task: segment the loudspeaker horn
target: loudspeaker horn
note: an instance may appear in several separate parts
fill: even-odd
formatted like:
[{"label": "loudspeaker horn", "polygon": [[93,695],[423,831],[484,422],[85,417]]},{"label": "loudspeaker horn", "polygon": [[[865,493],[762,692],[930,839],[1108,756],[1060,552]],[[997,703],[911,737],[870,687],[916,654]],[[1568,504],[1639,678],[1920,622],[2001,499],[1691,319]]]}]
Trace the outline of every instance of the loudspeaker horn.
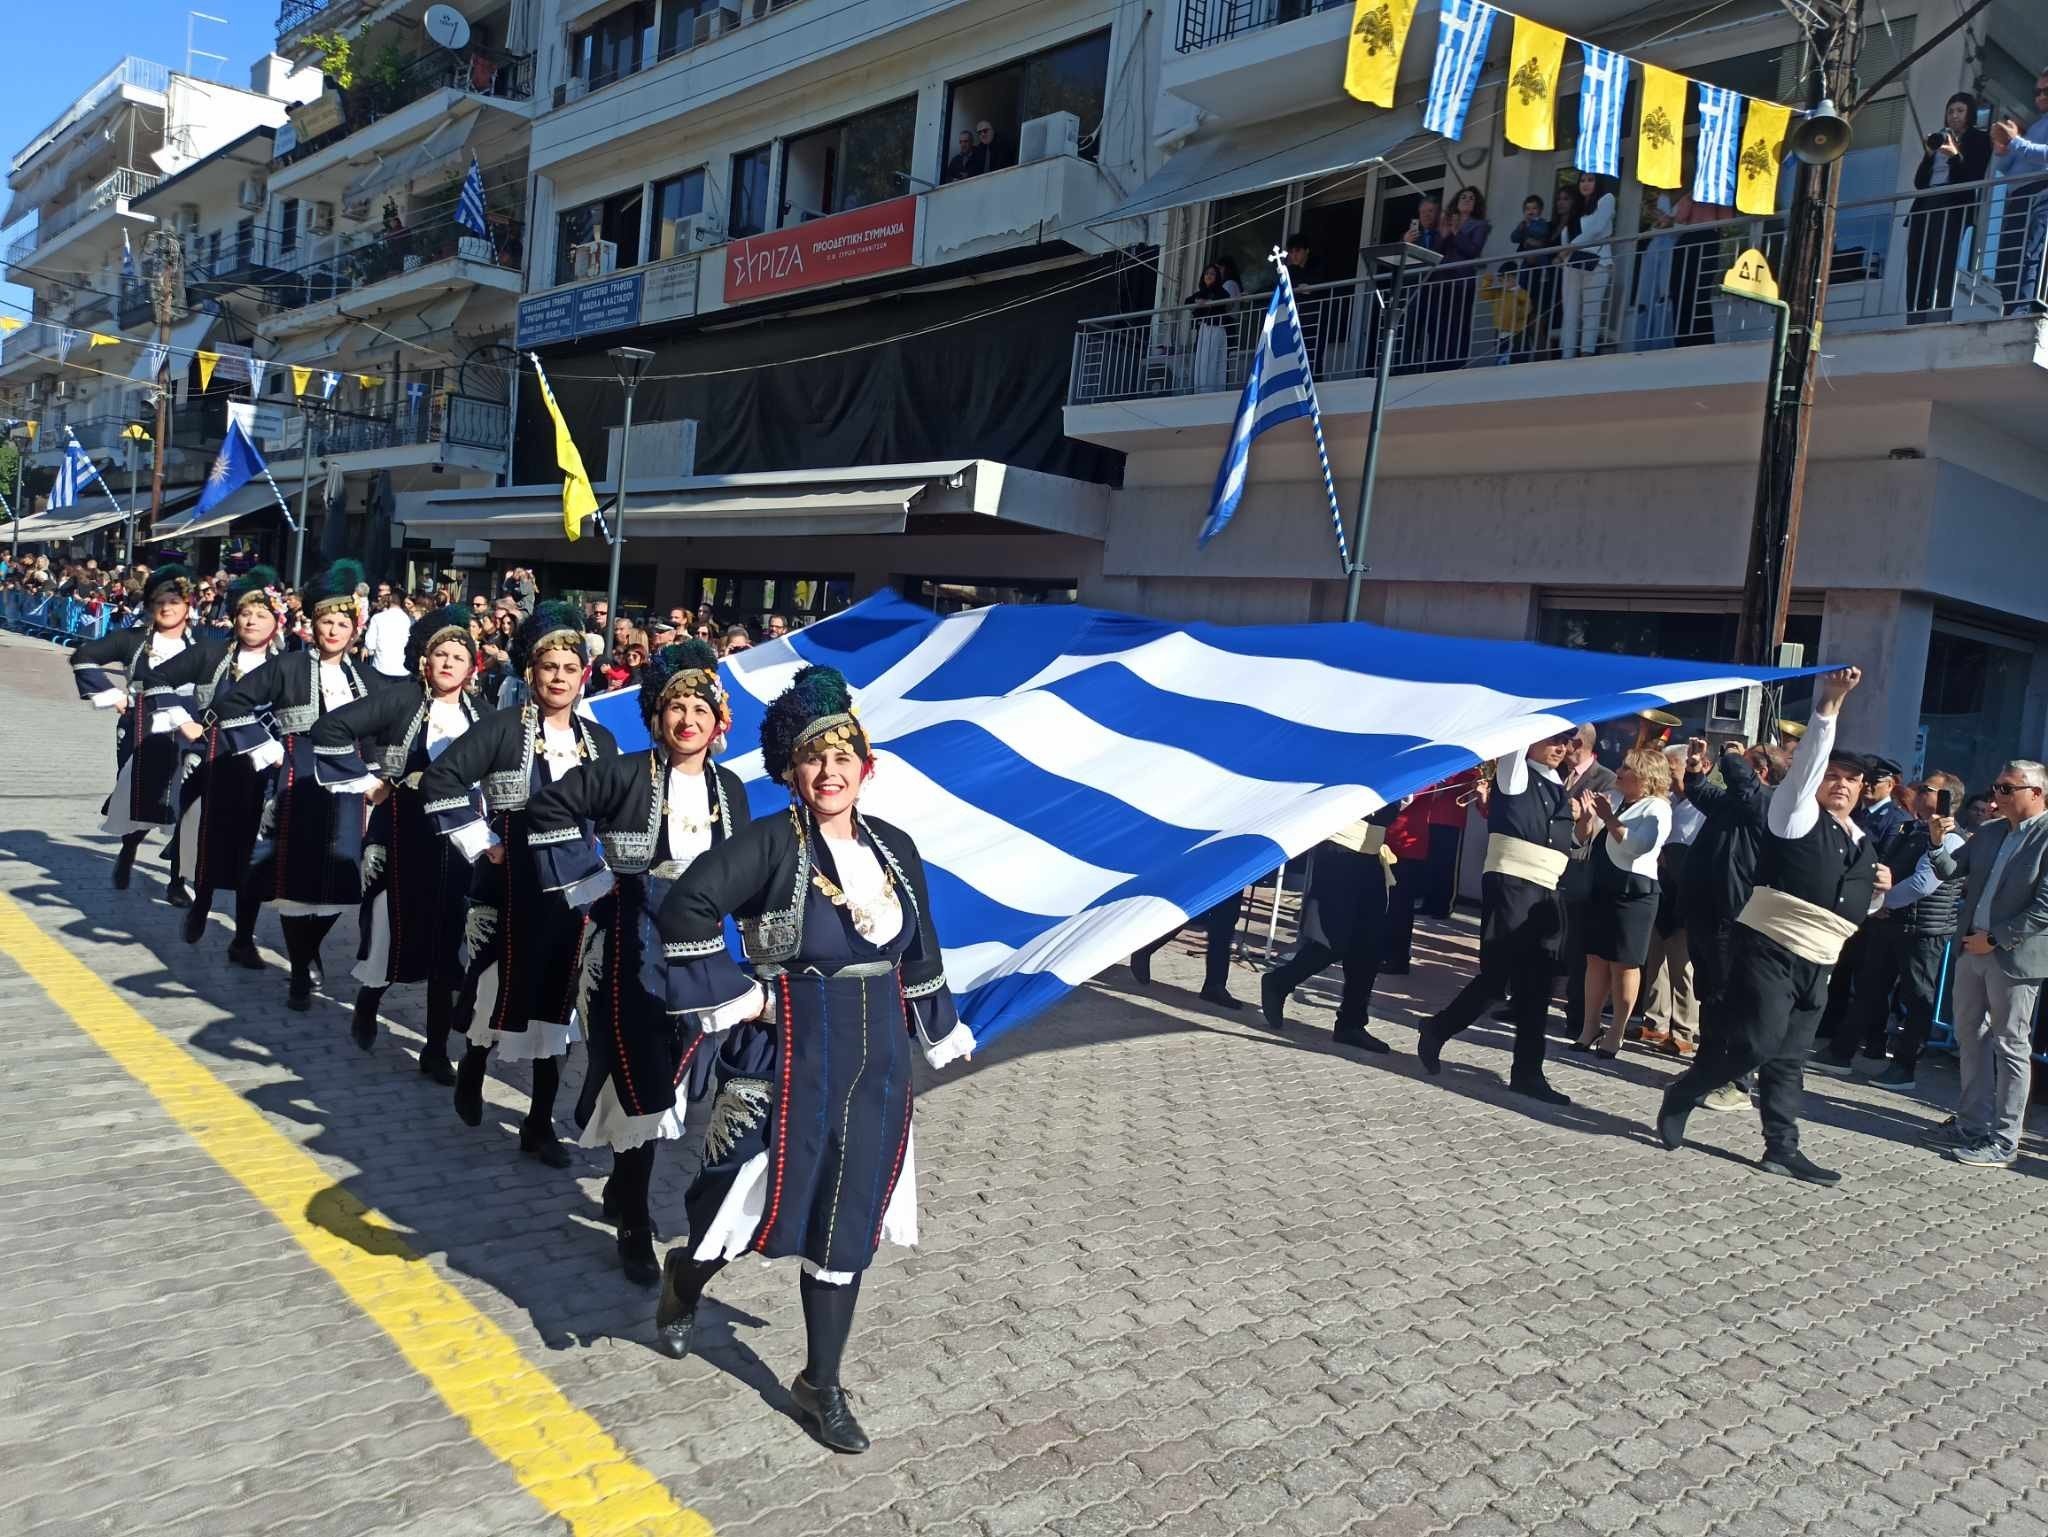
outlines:
[{"label": "loudspeaker horn", "polygon": [[1824,98],[1798,120],[1789,137],[1788,145],[1795,157],[1804,164],[1819,166],[1832,163],[1846,155],[1851,143],[1851,124],[1840,115],[1831,100]]}]

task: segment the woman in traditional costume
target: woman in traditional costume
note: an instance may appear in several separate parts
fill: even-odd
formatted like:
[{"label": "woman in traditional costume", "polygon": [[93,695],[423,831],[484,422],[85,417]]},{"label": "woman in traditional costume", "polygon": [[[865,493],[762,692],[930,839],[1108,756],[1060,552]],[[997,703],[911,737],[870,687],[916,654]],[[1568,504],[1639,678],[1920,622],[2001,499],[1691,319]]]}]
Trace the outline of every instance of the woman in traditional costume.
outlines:
[{"label": "woman in traditional costume", "polygon": [[[182,756],[169,707],[192,694],[155,680],[154,671],[180,656],[193,642],[190,623],[191,571],[180,565],[165,565],[151,573],[142,591],[146,623],[81,643],[71,655],[72,674],[80,697],[96,707],[119,710],[115,742],[117,773],[115,789],[104,806],[102,830],[122,840],[111,882],[116,890],[128,889],[140,844],[152,830],[176,826],[176,795]],[[191,899],[176,860],[176,841],[173,837],[171,874],[166,896],[174,906],[186,906]]]},{"label": "woman in traditional costume", "polygon": [[752,820],[740,779],[711,761],[731,724],[729,705],[710,645],[694,640],[662,647],[647,664],[640,679],[640,705],[652,744],[647,750],[587,762],[532,797],[528,831],[543,886],[588,913],[577,1008],[588,1041],[589,1061],[576,1113],[583,1146],[611,1146],[614,1170],[604,1192],[604,1214],[615,1223],[622,1267],[630,1280],[649,1287],[660,1281],[648,1197],[659,1141],[684,1135],[681,1085],[696,1045],[682,1019],[667,1012],[666,963],[653,919],[672,884],[696,859],[738,835]]},{"label": "woman in traditional costume", "polygon": [[182,926],[185,943],[196,944],[203,935],[216,891],[236,892],[234,935],[227,952],[230,962],[256,971],[264,966],[253,937],[262,897],[247,885],[252,853],[276,772],[228,749],[214,706],[245,679],[282,652],[282,606],[270,591],[279,578],[273,569],[258,565],[232,581],[225,592],[231,631],[205,634],[156,673],[159,683],[192,689],[190,708],[174,704],[169,709],[190,763],[183,773],[177,838],[179,870],[189,873],[194,898]]},{"label": "woman in traditional costume", "polygon": [[587,670],[581,613],[574,605],[553,600],[539,604],[518,631],[513,661],[527,681],[524,703],[485,715],[421,774],[420,793],[426,817],[473,865],[464,942],[466,970],[456,1016],[467,1020],[468,1047],[455,1076],[455,1109],[466,1125],[481,1124],[487,1059],[494,1048],[504,1060],[533,1062],[533,1094],[520,1135],[520,1151],[553,1168],[567,1168],[570,1160],[555,1131],[552,1114],[562,1060],[576,1037],[574,1005],[584,922],[560,897],[544,891],[529,843],[532,795],[584,763],[618,754],[610,731],[576,713]]},{"label": "woman in traditional costume", "polygon": [[[690,1245],[667,1254],[657,1321],[659,1345],[674,1358],[687,1354],[703,1288],[732,1256],[799,1257],[808,1360],[790,1389],[797,1410],[827,1447],[851,1453],[869,1446],[838,1377],[861,1278],[882,1240],[914,1245],[917,1233],[910,1046],[914,1037],[934,1068],[971,1054],[975,1038],[957,1016],[945,981],[921,860],[907,833],[858,813],[855,801],[875,761],[843,677],[834,668],[806,667],[768,710],[761,730],[764,767],[793,793],[788,814],[762,820],[698,858],[673,886],[659,912],[672,1011],[693,1014],[706,1034],[732,1030],[715,1064],[705,1166],[689,1193]],[[722,922],[737,916],[757,976],[744,975],[726,948]]]},{"label": "woman in traditional costume", "polygon": [[474,687],[478,655],[464,611],[448,607],[428,612],[413,624],[406,648],[407,673],[419,680],[416,688],[397,683],[322,717],[313,730],[317,778],[329,790],[362,793],[371,809],[363,857],[364,886],[351,1035],[365,1052],[374,1045],[380,999],[394,983],[424,983],[426,990],[426,1040],[419,1059],[419,1070],[445,1086],[456,1082],[447,1047],[463,976],[464,913],[471,877],[470,865],[428,819],[420,786],[425,770],[481,718]]},{"label": "woman in traditional costume", "polygon": [[320,717],[366,697],[377,684],[347,656],[361,625],[359,564],[343,559],[306,585],[302,598],[312,626],[312,645],[256,669],[216,700],[215,714],[229,750],[245,756],[257,770],[274,765],[278,772],[251,860],[249,886],[278,912],[290,966],[288,1008],[309,1010],[314,989],[323,980],[319,949],[339,917],[362,901],[363,801],[359,794],[332,794],[318,787],[311,733]]}]

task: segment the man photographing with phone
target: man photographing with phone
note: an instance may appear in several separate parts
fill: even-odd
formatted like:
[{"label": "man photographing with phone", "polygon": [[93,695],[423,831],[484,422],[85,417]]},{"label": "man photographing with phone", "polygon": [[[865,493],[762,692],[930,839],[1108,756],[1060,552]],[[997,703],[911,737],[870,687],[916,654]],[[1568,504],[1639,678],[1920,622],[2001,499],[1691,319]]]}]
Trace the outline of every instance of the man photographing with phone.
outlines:
[{"label": "man photographing with phone", "polygon": [[[1989,135],[1996,173],[2005,178],[2018,178],[2048,173],[2048,69],[2038,74],[2034,92],[2035,121],[2023,134],[2017,118],[2009,116],[1990,125]],[[2029,204],[2022,260],[2017,283],[2008,297],[2008,315],[2040,314],[2044,309],[2042,286],[2043,249],[2048,240],[2048,183],[2035,183],[2016,198]]]}]

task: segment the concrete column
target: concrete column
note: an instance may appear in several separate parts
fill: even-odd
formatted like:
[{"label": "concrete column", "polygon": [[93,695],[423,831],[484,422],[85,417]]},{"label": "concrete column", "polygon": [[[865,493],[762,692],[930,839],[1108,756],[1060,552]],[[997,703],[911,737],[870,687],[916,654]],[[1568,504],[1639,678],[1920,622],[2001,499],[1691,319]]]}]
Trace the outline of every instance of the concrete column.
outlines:
[{"label": "concrete column", "polygon": [[1911,763],[1917,733],[1933,615],[1932,601],[1918,595],[1859,589],[1831,589],[1825,597],[1819,661],[1856,665],[1863,670],[1863,683],[1844,705],[1839,740],[1854,750],[1883,753],[1902,763]]}]

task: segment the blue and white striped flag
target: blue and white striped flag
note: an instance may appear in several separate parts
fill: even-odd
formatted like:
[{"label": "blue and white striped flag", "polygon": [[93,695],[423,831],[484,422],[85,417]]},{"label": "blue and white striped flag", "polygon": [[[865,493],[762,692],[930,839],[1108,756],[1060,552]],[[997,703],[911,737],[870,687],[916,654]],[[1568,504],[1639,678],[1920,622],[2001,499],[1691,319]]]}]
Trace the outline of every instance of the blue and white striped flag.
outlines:
[{"label": "blue and white striped flag", "polygon": [[128,233],[124,228],[121,273],[124,289],[134,286],[140,279],[134,259]]},{"label": "blue and white striped flag", "polygon": [[1579,125],[1575,164],[1582,171],[1618,178],[1620,174],[1622,121],[1629,74],[1629,59],[1620,53],[1582,42],[1583,71],[1579,99]]},{"label": "blue and white striped flag", "polygon": [[455,221],[481,236],[487,234],[485,187],[479,163],[473,152],[471,165],[461,187]]},{"label": "blue and white striped flag", "polygon": [[1310,363],[1284,253],[1276,248],[1271,255],[1278,275],[1214,487],[1210,510],[1198,537],[1198,546],[1205,545],[1228,525],[1240,501],[1248,475],[1250,450],[1255,439],[1274,426],[1306,415],[1311,421],[1341,560],[1349,567],[1342,516],[1332,479]]},{"label": "blue and white striped flag", "polygon": [[[879,595],[834,618],[725,661],[733,718],[727,763],[745,782],[757,817],[786,808],[787,790],[765,779],[757,746],[765,707],[808,662],[837,666],[855,688],[864,726],[883,756],[861,807],[909,831],[924,858],[948,977],[967,1021],[983,1041],[1018,1026],[1079,984],[1389,800],[1575,725],[1705,696],[1789,673],[1392,631],[1363,623],[1252,627],[1188,624],[1067,605],[1005,605],[941,618],[896,595]],[[591,710],[629,752],[647,744],[636,689],[597,698]]]},{"label": "blue and white striped flag", "polygon": [[1460,138],[1488,49],[1496,11],[1482,0],[1442,0],[1438,45],[1430,80],[1423,121],[1423,127],[1448,139]]},{"label": "blue and white striped flag", "polygon": [[1700,82],[1696,173],[1692,196],[1697,203],[1732,206],[1736,199],[1743,97],[1737,91]]},{"label": "blue and white striped flag", "polygon": [[57,470],[47,509],[53,511],[77,506],[82,493],[100,478],[100,472],[67,427],[67,443],[63,458]]}]

